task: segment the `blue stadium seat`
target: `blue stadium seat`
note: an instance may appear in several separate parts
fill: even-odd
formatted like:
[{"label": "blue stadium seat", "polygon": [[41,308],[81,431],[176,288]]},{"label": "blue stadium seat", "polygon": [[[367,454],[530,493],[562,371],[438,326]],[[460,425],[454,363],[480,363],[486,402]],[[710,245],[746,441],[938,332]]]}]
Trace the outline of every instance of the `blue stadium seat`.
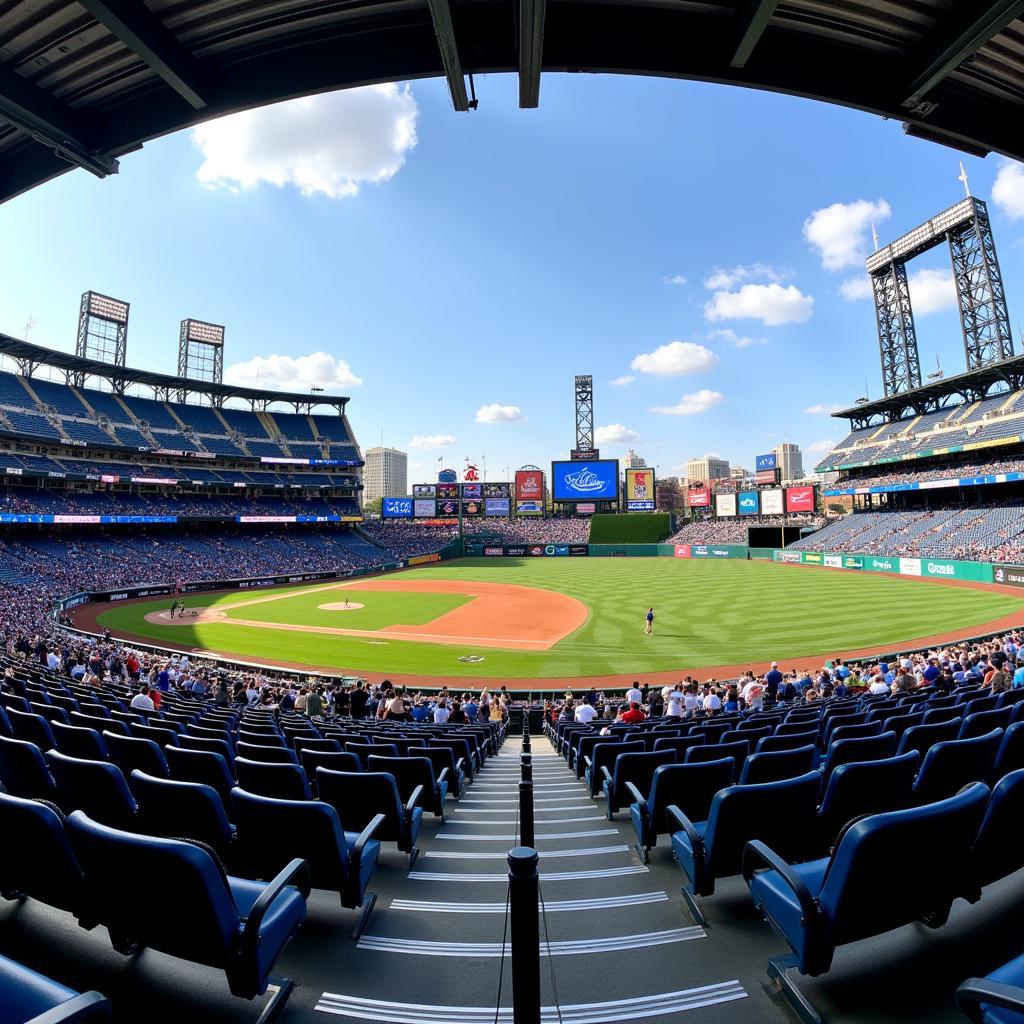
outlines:
[{"label": "blue stadium seat", "polygon": [[754,754],[747,758],[744,763],[738,782],[742,785],[779,781],[807,773],[815,767],[816,755],[815,747],[810,744],[791,750],[765,752]]},{"label": "blue stadium seat", "polygon": [[97,991],[89,991],[81,994],[4,956],[0,956],[0,1021],[4,1024],[106,1024],[111,1018],[110,1002]]},{"label": "blue stadium seat", "polygon": [[1010,961],[983,978],[970,978],[963,982],[956,992],[957,1003],[972,1024],[1024,1024],[1024,955]]},{"label": "blue stadium seat", "polygon": [[[602,791],[606,801],[606,812],[608,819],[612,820],[616,812],[630,801],[631,793],[637,791],[646,792],[650,787],[654,773],[659,767],[676,763],[676,752],[672,749],[638,753],[628,753],[620,754],[616,757],[612,771],[602,766]],[[636,788],[631,791],[629,784]]]},{"label": "blue stadium seat", "polygon": [[394,778],[402,801],[406,802],[411,799],[413,794],[419,789],[421,806],[444,821],[444,804],[447,794],[446,769],[442,770],[440,776],[435,775],[434,767],[431,759],[417,756],[401,757],[387,757],[371,755],[367,758],[367,771],[391,774]]},{"label": "blue stadium seat", "polygon": [[206,785],[151,776],[137,769],[131,773],[130,782],[139,804],[138,830],[156,836],[198,840],[213,849],[224,863],[230,863],[235,832],[227,817],[225,806],[216,790]]}]

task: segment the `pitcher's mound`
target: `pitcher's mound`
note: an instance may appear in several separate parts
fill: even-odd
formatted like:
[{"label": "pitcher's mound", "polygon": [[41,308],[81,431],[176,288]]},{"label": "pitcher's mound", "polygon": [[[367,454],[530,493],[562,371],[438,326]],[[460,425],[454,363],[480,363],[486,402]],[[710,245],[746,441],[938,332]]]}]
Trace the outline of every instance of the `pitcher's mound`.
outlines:
[{"label": "pitcher's mound", "polygon": [[347,604],[344,602],[332,602],[319,605],[317,609],[328,611],[348,611],[360,609],[364,607],[363,603],[351,602]]}]

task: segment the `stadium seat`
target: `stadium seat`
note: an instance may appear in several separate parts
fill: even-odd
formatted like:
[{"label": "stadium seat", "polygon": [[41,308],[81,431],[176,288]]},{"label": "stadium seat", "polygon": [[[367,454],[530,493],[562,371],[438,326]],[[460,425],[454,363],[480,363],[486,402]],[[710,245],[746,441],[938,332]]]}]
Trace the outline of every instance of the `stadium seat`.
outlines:
[{"label": "stadium seat", "polygon": [[[128,952],[144,946],[184,960],[224,969],[232,994],[248,1000],[264,994],[272,983],[276,989],[262,1019],[276,1019],[293,986],[288,979],[272,979],[270,973],[282,951],[304,922],[310,885],[308,865],[295,858],[267,885],[226,875],[208,851],[191,843],[129,833],[105,826],[77,810],[67,822],[72,845],[88,879],[89,917],[105,925],[115,949]],[[126,878],[159,877],[159,887],[125,885]]]},{"label": "stadium seat", "polygon": [[228,765],[233,765],[235,754],[234,744],[227,739],[226,734],[220,738],[186,734],[178,737],[176,745],[182,749],[210,752],[221,755]]},{"label": "stadium seat", "polygon": [[57,802],[65,814],[82,809],[92,818],[114,827],[133,828],[137,822],[137,806],[120,768],[110,762],[72,758],[53,749],[44,755],[57,787]]},{"label": "stadium seat", "polygon": [[973,844],[971,855],[971,891],[975,887],[979,890],[1015,872],[1024,865],[1024,851],[1020,843],[1020,825],[1024,817],[1024,768],[1010,773],[1001,778],[992,789],[985,815]]},{"label": "stadium seat", "polygon": [[224,805],[216,790],[206,785],[152,776],[137,769],[131,773],[130,782],[139,804],[138,830],[151,835],[172,838],[198,840],[213,849],[225,864],[230,864],[234,830],[228,820]]},{"label": "stadium seat", "polygon": [[684,763],[698,763],[717,760],[723,757],[731,757],[734,761],[736,768],[734,775],[734,781],[738,778],[750,749],[746,740],[737,740],[727,743],[710,743],[689,749],[685,754]]},{"label": "stadium seat", "polygon": [[1024,687],[1017,687],[1004,691],[999,694],[996,704],[997,709],[1007,706],[1015,705],[1024,699]]},{"label": "stadium seat", "polygon": [[337,812],[340,820],[353,831],[366,829],[378,815],[384,815],[384,821],[377,828],[374,834],[380,841],[395,841],[399,850],[409,855],[408,868],[411,869],[419,853],[416,843],[422,823],[423,810],[419,803],[422,795],[418,786],[403,805],[395,780],[390,774],[369,772],[351,773],[336,772],[320,767],[316,770],[316,782],[319,799],[332,805]]},{"label": "stadium seat", "polygon": [[599,743],[594,746],[590,756],[584,758],[584,780],[589,797],[594,797],[599,793],[604,780],[603,769],[613,767],[616,759],[621,753],[644,753],[644,743],[640,740],[621,741],[609,739],[608,742]]},{"label": "stadium seat", "polygon": [[377,897],[367,890],[379,857],[380,841],[374,837],[386,819],[383,814],[376,814],[359,833],[344,832],[337,811],[331,804],[320,801],[293,801],[268,798],[237,788],[232,792],[232,816],[238,828],[236,851],[239,863],[248,878],[272,878],[298,854],[309,865],[311,885],[315,888],[339,892],[342,906],[348,909],[363,909],[352,936],[357,940],[367,924]]},{"label": "stadium seat", "polygon": [[421,792],[421,806],[444,821],[444,804],[447,794],[446,769],[442,770],[440,776],[435,775],[433,763],[429,758],[419,757],[385,757],[370,755],[367,759],[367,771],[372,772],[388,773],[393,776],[397,785],[400,797],[405,803],[418,788]]},{"label": "stadium seat", "polygon": [[971,782],[989,779],[1002,740],[1003,730],[996,729],[985,735],[969,739],[941,742],[931,747],[924,758],[914,786],[913,798],[918,804],[930,803],[950,796]]},{"label": "stadium seat", "polygon": [[399,757],[398,749],[394,744],[382,742],[378,743],[366,743],[346,742],[344,746],[345,752],[351,753],[358,757],[364,770],[367,768],[367,758],[372,755],[384,757]]},{"label": "stadium seat", "polygon": [[[442,737],[431,737],[427,742],[427,746],[448,746],[453,750],[457,758],[461,758],[463,762],[463,767],[467,780],[471,783],[480,767],[480,763],[475,743],[471,744],[468,738],[446,735]],[[383,756],[393,756],[381,751],[372,751]]]},{"label": "stadium seat", "polygon": [[104,737],[109,753],[109,759],[120,768],[131,787],[131,772],[137,768],[149,775],[165,778],[169,777],[169,769],[164,749],[151,740],[132,737],[126,737],[113,733],[105,733]]},{"label": "stadium seat", "polygon": [[225,807],[229,805],[230,793],[235,784],[235,778],[227,760],[220,753],[169,746],[164,748],[164,752],[171,778],[181,781],[198,783],[210,786],[218,793]]},{"label": "stadium seat", "polygon": [[0,782],[9,794],[28,799],[56,800],[56,786],[42,753],[36,745],[28,741],[0,736]]},{"label": "stadium seat", "polygon": [[258,745],[239,740],[236,746],[236,758],[242,758],[269,763],[298,765],[299,761],[298,757],[294,750],[284,746],[274,746]]},{"label": "stadium seat", "polygon": [[260,746],[273,749],[278,748],[289,748],[282,735],[276,732],[255,732],[241,726],[236,735],[236,744],[244,743],[253,746]]},{"label": "stadium seat", "polygon": [[965,712],[964,716],[957,739],[967,739],[985,734],[996,728],[1004,729],[1010,725],[1014,709],[1011,705],[1000,709],[989,709],[972,713]]},{"label": "stadium seat", "polygon": [[592,757],[594,747],[600,742],[615,742],[614,738],[608,735],[602,736],[596,730],[592,732],[577,731],[572,734],[573,740],[568,749],[567,762],[574,772],[577,779],[582,779],[585,773],[586,759]]},{"label": "stadium seat", "polygon": [[165,748],[170,745],[177,746],[185,736],[149,725],[141,725],[133,724],[127,727],[132,737],[148,739]]},{"label": "stadium seat", "polygon": [[744,846],[752,840],[761,840],[773,848],[779,847],[786,852],[778,855],[798,860],[815,852],[814,839],[819,778],[816,771],[789,780],[753,785],[731,786],[718,792],[712,801],[707,820],[694,822],[675,804],[667,810],[670,824],[678,828],[672,836],[673,853],[687,880],[681,891],[697,925],[706,923],[694,897],[714,895],[716,878],[740,873]]},{"label": "stadium seat", "polygon": [[70,756],[96,760],[106,760],[109,756],[107,745],[99,733],[94,729],[64,724],[58,721],[51,721],[50,726],[57,750]]},{"label": "stadium seat", "polygon": [[911,750],[917,750],[922,758],[935,743],[957,739],[961,724],[959,720],[947,721],[930,724],[916,725],[905,731],[900,738],[896,753],[901,754]]},{"label": "stadium seat", "polygon": [[341,752],[342,748],[341,743],[336,739],[318,737],[314,738],[296,736],[292,742],[293,748],[300,757],[304,750],[327,752]]},{"label": "stadium seat", "polygon": [[1015,722],[1005,730],[990,778],[990,783],[994,784],[1005,775],[1024,767],[1024,722]]},{"label": "stadium seat", "polygon": [[735,763],[731,757],[718,760],[704,763],[663,765],[655,770],[647,796],[629,781],[625,784],[633,800],[630,806],[630,815],[637,838],[637,848],[646,864],[649,860],[649,852],[656,845],[657,837],[670,831],[670,824],[667,819],[667,807],[676,805],[691,821],[705,821],[713,799],[718,791],[730,785],[734,777]]},{"label": "stadium seat", "polygon": [[281,799],[308,800],[312,797],[305,771],[298,764],[286,763],[282,764],[250,760],[239,756],[234,763],[238,784],[244,789],[257,794]]},{"label": "stadium seat", "polygon": [[963,717],[963,710],[962,706],[949,706],[937,708],[928,708],[925,712],[923,717],[922,724],[927,725],[937,724],[952,721],[960,722]]},{"label": "stadium seat", "polygon": [[[970,851],[987,805],[988,789],[980,782],[947,799],[919,807],[868,816],[852,822],[843,832],[831,857],[799,864],[764,841],[751,841],[744,852],[742,869],[756,906],[792,950],[792,955],[769,960],[769,976],[780,984],[791,1006],[804,1021],[816,1019],[817,1014],[795,984],[791,970],[815,977],[830,971],[835,947],[883,933],[920,920],[934,927],[945,922],[952,902],[964,893],[964,874],[949,867],[969,863]],[[879,865],[894,859],[914,866],[914,871],[879,871]]]},{"label": "stadium seat", "polygon": [[14,737],[34,744],[43,751],[54,749],[56,745],[49,721],[38,714],[10,709],[8,713],[12,728]]},{"label": "stadium seat", "polygon": [[961,984],[956,993],[957,1004],[972,1024],[1024,1024],[1024,955],[1007,963],[983,978],[969,978]]},{"label": "stadium seat", "polygon": [[691,735],[687,736],[660,737],[655,740],[654,751],[669,750],[675,751],[675,762],[683,763],[687,750],[694,746],[705,744],[705,737],[701,735]]},{"label": "stadium seat", "polygon": [[30,712],[38,715],[44,718],[52,724],[56,722],[65,724],[69,724],[68,712],[61,707],[48,703],[41,703],[30,700]]},{"label": "stadium seat", "polygon": [[826,749],[832,741],[836,741],[844,739],[856,739],[880,735],[882,731],[882,722],[877,720],[873,722],[865,722],[857,724],[842,724],[838,721],[835,727],[828,731],[824,740],[824,745]]},{"label": "stadium seat", "polygon": [[816,750],[811,744],[791,750],[757,753],[748,757],[745,761],[738,781],[740,785],[763,783],[783,780],[807,773],[815,767]]},{"label": "stadium seat", "polygon": [[111,1018],[110,1002],[97,991],[88,991],[81,994],[4,956],[0,956],[0,1004],[3,1024],[106,1024]]},{"label": "stadium seat", "polygon": [[755,753],[760,753],[798,749],[807,745],[817,746],[817,731],[804,731],[781,735],[776,734],[768,737],[762,737],[758,742],[755,749]]},{"label": "stadium seat", "polygon": [[[676,754],[674,750],[661,750],[649,752],[618,754],[611,771],[606,765],[602,767],[602,791],[606,801],[606,814],[609,820],[613,819],[615,813],[630,801],[631,793],[636,791],[645,792],[649,790],[654,773],[660,767],[676,763]],[[631,790],[626,784],[630,782],[635,789]]]},{"label": "stadium seat", "polygon": [[822,793],[827,787],[830,775],[838,766],[854,762],[875,760],[890,757],[895,752],[896,736],[891,732],[885,732],[878,736],[834,741],[826,752],[821,767]]},{"label": "stadium seat", "polygon": [[[407,747],[407,756],[427,757],[431,760],[434,767],[435,775],[440,778],[442,772],[446,772],[444,778],[449,787],[449,791],[455,800],[459,800],[465,791],[465,775],[462,769],[462,758],[456,759],[455,753],[451,748],[445,747],[414,746]],[[333,765],[323,760],[323,766],[334,769]],[[339,769],[340,770],[358,770],[358,767],[353,769]]]}]

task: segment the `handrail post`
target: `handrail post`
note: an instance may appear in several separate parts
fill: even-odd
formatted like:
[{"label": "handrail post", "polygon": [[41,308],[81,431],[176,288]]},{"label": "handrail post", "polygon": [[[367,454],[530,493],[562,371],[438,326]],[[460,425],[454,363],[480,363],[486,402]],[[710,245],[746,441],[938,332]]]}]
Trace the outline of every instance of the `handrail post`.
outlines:
[{"label": "handrail post", "polygon": [[534,819],[533,783],[529,781],[519,782],[519,808],[520,830],[520,844],[525,847],[534,847]]},{"label": "handrail post", "polygon": [[513,848],[508,854],[513,1014],[513,1024],[540,1024],[541,1017],[540,994],[540,968],[539,901],[539,854],[525,843],[520,847]]},{"label": "handrail post", "polygon": [[532,754],[523,753],[521,756],[521,781],[526,782],[533,782],[533,777]]}]

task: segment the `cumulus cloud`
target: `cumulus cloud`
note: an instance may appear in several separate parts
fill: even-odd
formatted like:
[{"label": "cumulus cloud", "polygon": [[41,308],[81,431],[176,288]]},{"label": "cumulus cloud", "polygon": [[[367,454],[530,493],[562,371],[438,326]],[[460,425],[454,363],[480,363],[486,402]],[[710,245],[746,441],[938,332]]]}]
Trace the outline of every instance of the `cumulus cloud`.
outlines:
[{"label": "cumulus cloud", "polygon": [[806,408],[804,411],[806,414],[817,415],[830,415],[841,410],[844,406],[837,404],[825,404],[819,403]]},{"label": "cumulus cloud", "polygon": [[746,281],[766,281],[780,283],[789,275],[785,272],[777,269],[767,264],[757,262],[750,265],[738,265],[731,269],[716,267],[703,281],[704,288],[711,290],[728,290]]},{"label": "cumulus cloud", "polygon": [[389,83],[296,99],[227,116],[195,127],[192,137],[205,158],[197,172],[198,181],[211,188],[248,189],[265,182],[279,187],[293,185],[305,195],[320,193],[334,199],[357,195],[363,184],[384,182],[395,175],[417,142],[416,127],[418,108],[410,87]]},{"label": "cumulus cloud", "polygon": [[1024,219],[1024,165],[1004,158],[1000,162],[998,171],[991,192],[993,201],[1002,213],[1012,220]]},{"label": "cumulus cloud", "polygon": [[867,238],[870,226],[891,217],[891,209],[887,201],[882,199],[873,202],[861,199],[851,203],[835,203],[825,208],[814,211],[804,222],[803,233],[806,240],[818,252],[825,269],[834,271],[857,265],[863,260],[868,250]]},{"label": "cumulus cloud", "polygon": [[675,416],[683,416],[696,415],[724,402],[726,398],[722,393],[706,389],[702,389],[696,392],[683,395],[679,403],[674,406],[665,406],[653,407],[650,411],[656,413]]},{"label": "cumulus cloud", "polygon": [[639,354],[630,362],[631,369],[658,376],[675,376],[700,372],[709,369],[717,363],[717,357],[706,347],[697,343],[673,341],[659,347],[652,352]]},{"label": "cumulus cloud", "polygon": [[227,384],[292,391],[307,391],[314,386],[323,388],[328,394],[335,390],[361,386],[363,380],[355,375],[346,361],[334,357],[321,350],[310,354],[298,356],[278,355],[262,356],[228,366],[224,371],[224,380]]},{"label": "cumulus cloud", "polygon": [[709,332],[707,336],[709,340],[721,339],[737,348],[742,349],[753,346],[767,343],[767,339],[740,335],[730,328],[723,328]]},{"label": "cumulus cloud", "polygon": [[947,269],[921,269],[909,275],[908,280],[913,313],[923,315],[957,308],[958,304],[955,284],[952,271]]},{"label": "cumulus cloud", "polygon": [[663,282],[668,285],[681,286],[687,284],[687,277],[677,274],[676,275],[666,276],[663,278]]},{"label": "cumulus cloud", "polygon": [[595,429],[595,440],[599,445],[616,443],[629,444],[637,442],[640,437],[639,433],[621,424],[612,424],[607,426],[600,426]]},{"label": "cumulus cloud", "polygon": [[863,275],[846,279],[840,286],[840,293],[846,301],[855,301],[872,298],[873,293],[871,281],[869,275]]},{"label": "cumulus cloud", "polygon": [[836,440],[823,440],[808,445],[805,450],[808,452],[817,454],[830,452],[836,444]]},{"label": "cumulus cloud", "polygon": [[635,381],[636,378],[632,375],[625,375],[613,379],[609,382],[611,386],[620,387],[626,386]]},{"label": "cumulus cloud", "polygon": [[758,319],[767,326],[778,326],[783,324],[804,322],[812,316],[813,297],[803,294],[794,284],[784,287],[776,283],[766,284],[745,284],[737,291],[717,291],[704,307],[706,320],[713,321],[740,319]]},{"label": "cumulus cloud", "polygon": [[409,447],[416,449],[437,449],[437,448],[454,446],[458,439],[452,435],[437,434],[437,435],[415,435],[409,443]]},{"label": "cumulus cloud", "polygon": [[493,403],[478,408],[475,419],[477,423],[519,422],[525,419],[521,409],[518,405],[504,405]]}]

